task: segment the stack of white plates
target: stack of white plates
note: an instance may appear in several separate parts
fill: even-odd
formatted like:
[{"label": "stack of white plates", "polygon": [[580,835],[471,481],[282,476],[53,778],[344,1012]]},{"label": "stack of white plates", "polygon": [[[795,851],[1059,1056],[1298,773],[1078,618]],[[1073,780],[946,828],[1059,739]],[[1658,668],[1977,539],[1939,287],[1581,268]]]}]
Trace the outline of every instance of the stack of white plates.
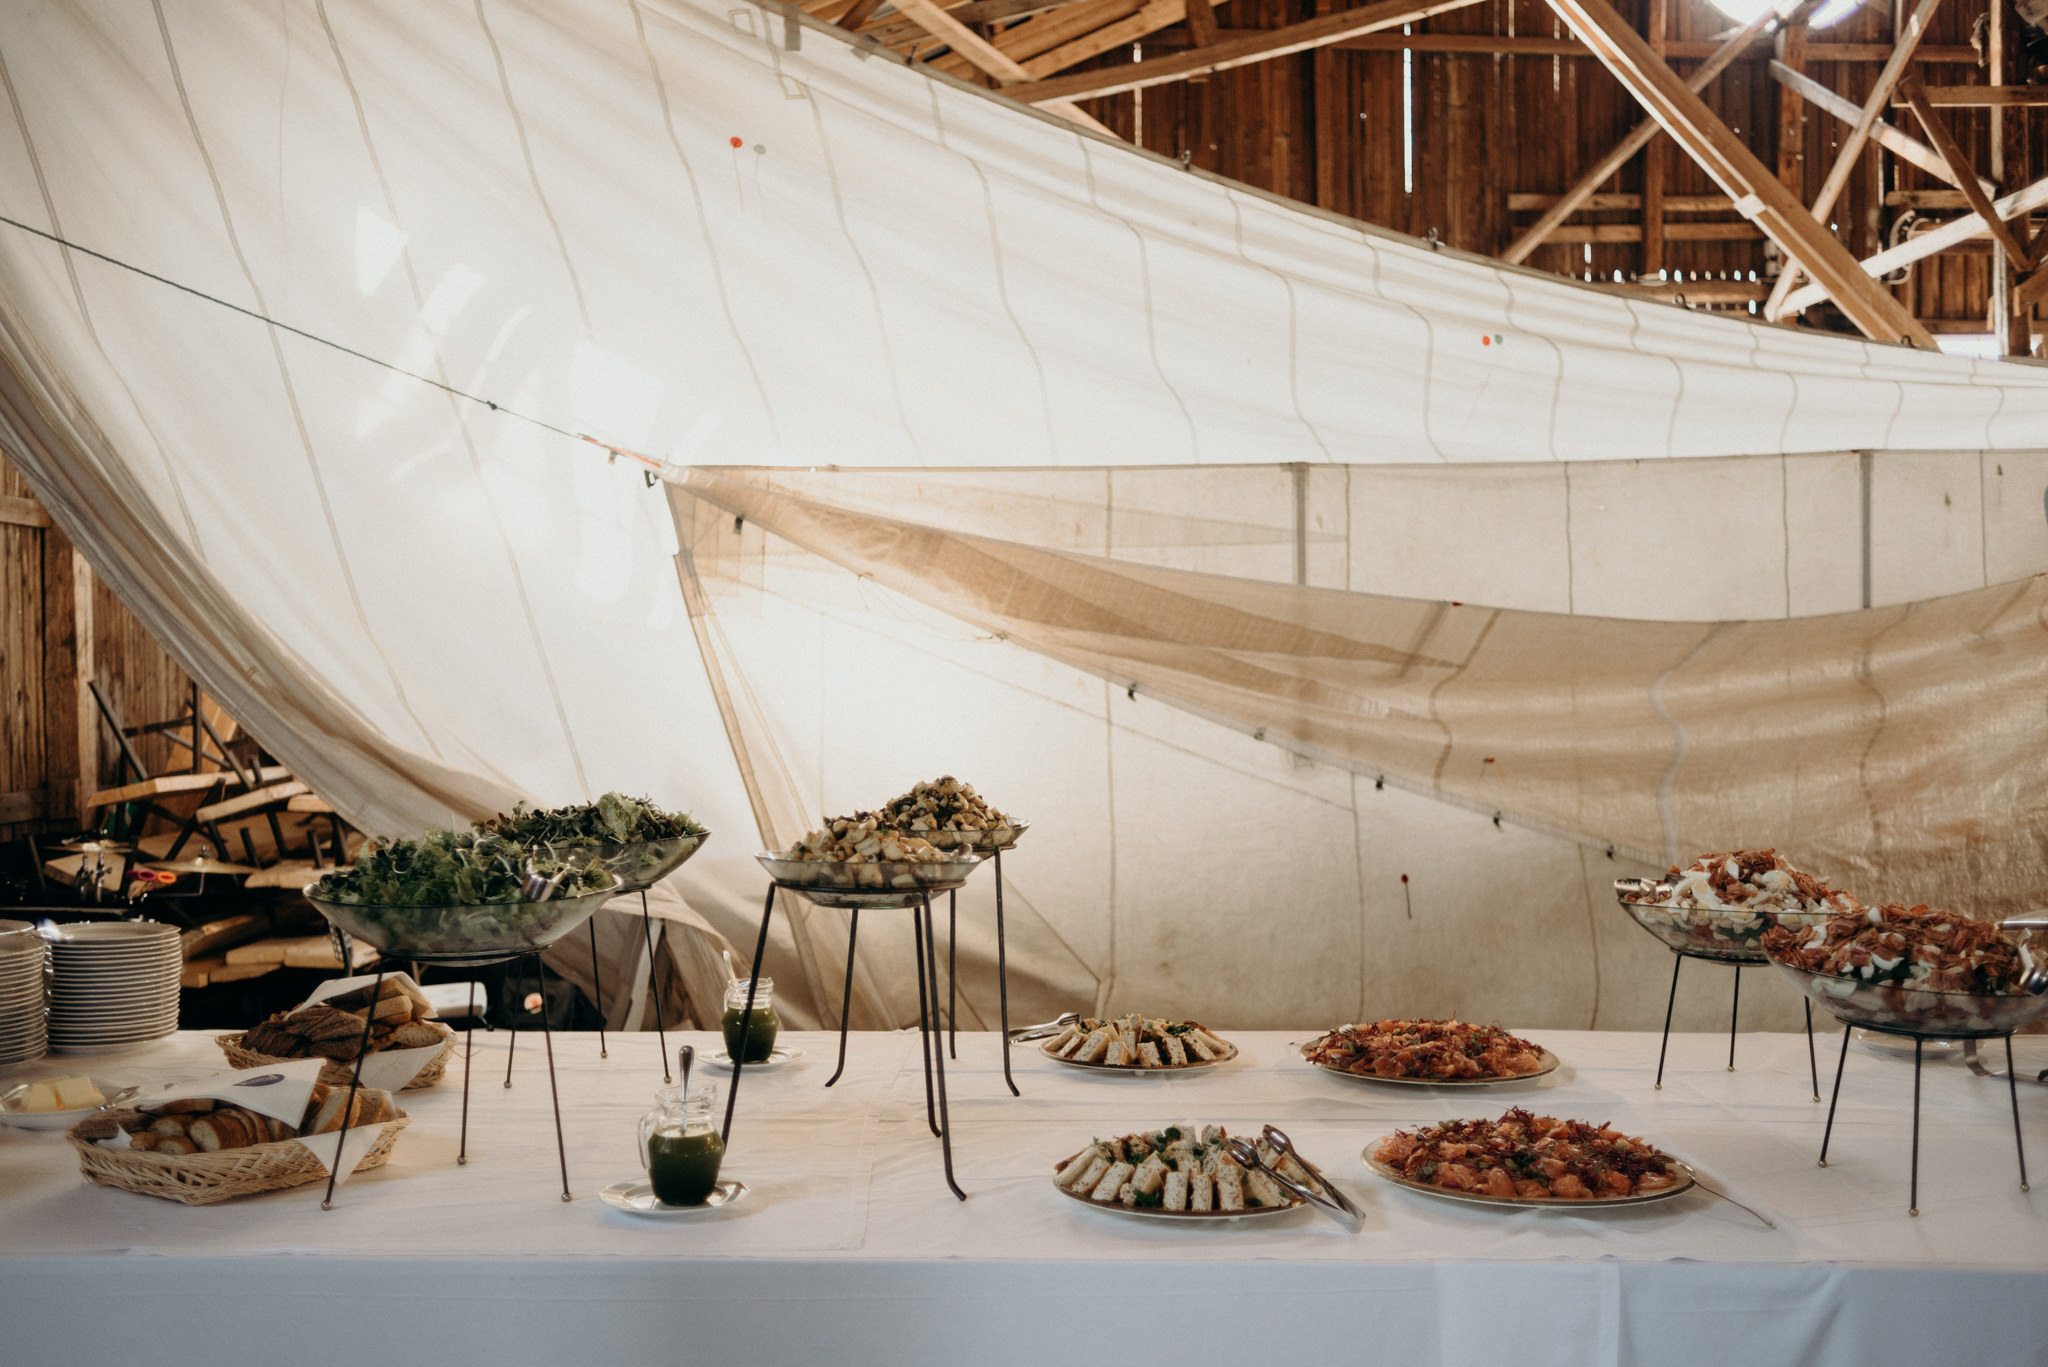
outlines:
[{"label": "stack of white plates", "polygon": [[51,944],[52,973],[48,1031],[50,1049],[55,1052],[88,1052],[128,1046],[166,1037],[177,1029],[183,956],[179,932],[171,926],[150,922],[103,922],[60,927]]},{"label": "stack of white plates", "polygon": [[0,919],[0,1064],[40,1059],[47,1051],[45,1011],[45,967],[47,956],[46,944],[29,923]]}]

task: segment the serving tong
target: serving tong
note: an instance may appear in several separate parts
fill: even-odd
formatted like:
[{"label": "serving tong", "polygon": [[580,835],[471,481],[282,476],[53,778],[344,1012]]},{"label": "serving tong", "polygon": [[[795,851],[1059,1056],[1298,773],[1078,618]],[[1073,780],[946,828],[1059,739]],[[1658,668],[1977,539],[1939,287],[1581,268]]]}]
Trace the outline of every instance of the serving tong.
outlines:
[{"label": "serving tong", "polygon": [[[2023,991],[2036,996],[2048,994],[2048,959],[2034,955],[2024,939],[2018,949],[2028,969],[2019,985]],[[2048,911],[2038,911],[2002,920],[1997,928],[2022,934],[2035,931],[2048,930]]]},{"label": "serving tong", "polygon": [[1296,1150],[1285,1133],[1268,1123],[1261,1131],[1265,1142],[1282,1160],[1291,1157],[1311,1179],[1316,1188],[1301,1184],[1263,1161],[1253,1143],[1241,1137],[1232,1137],[1225,1144],[1231,1155],[1241,1166],[1263,1172],[1286,1190],[1308,1202],[1351,1232],[1356,1232],[1366,1219],[1365,1215],[1310,1162]]},{"label": "serving tong", "polygon": [[562,883],[575,869],[566,861],[553,875],[546,875],[539,872],[532,859],[528,857],[523,866],[525,875],[522,891],[526,900],[533,902],[544,902],[552,899]]},{"label": "serving tong", "polygon": [[1068,1010],[1052,1021],[1041,1024],[1014,1028],[1009,1031],[1009,1039],[1015,1043],[1056,1036],[1071,1025],[1077,1024],[1082,1018],[1078,1012]]}]

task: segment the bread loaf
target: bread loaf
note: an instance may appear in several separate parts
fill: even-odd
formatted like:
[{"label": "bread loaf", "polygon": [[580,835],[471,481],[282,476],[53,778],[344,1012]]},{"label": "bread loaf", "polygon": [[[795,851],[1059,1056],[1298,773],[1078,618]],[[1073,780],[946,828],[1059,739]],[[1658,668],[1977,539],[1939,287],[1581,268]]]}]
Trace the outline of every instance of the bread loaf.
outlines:
[{"label": "bread loaf", "polygon": [[240,1108],[227,1108],[197,1119],[190,1126],[189,1137],[200,1150],[210,1152],[245,1147],[257,1141],[251,1131],[261,1126],[252,1126],[246,1122],[260,1119],[252,1113]]},{"label": "bread loaf", "polygon": [[177,1135],[159,1135],[154,1147],[156,1152],[175,1155],[189,1155],[197,1151],[196,1147],[189,1138]]}]

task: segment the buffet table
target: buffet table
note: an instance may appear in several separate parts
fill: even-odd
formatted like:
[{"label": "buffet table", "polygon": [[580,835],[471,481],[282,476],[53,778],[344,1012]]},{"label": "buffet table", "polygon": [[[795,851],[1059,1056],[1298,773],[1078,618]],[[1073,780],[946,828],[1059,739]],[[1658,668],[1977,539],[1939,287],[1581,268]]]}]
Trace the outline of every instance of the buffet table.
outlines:
[{"label": "buffet table", "polygon": [[[1655,1035],[1531,1031],[1566,1062],[1545,1079],[1464,1093],[1350,1083],[1302,1065],[1284,1033],[1230,1033],[1242,1056],[1207,1076],[1108,1077],[1069,1070],[1018,1047],[1019,1101],[1004,1092],[996,1036],[963,1034],[948,1074],[956,1169],[970,1200],[952,1199],[925,1118],[917,1033],[855,1035],[844,1079],[828,1092],[835,1036],[785,1035],[805,1058],[745,1075],[726,1170],[753,1188],[737,1206],[682,1222],[652,1222],[607,1209],[595,1193],[638,1172],[634,1128],[660,1082],[652,1037],[614,1035],[602,1061],[594,1035],[554,1037],[574,1202],[561,1202],[541,1039],[524,1037],[505,1090],[506,1035],[477,1035],[466,1165],[456,1165],[462,1064],[438,1087],[401,1098],[414,1118],[388,1167],[355,1178],[323,1213],[317,1185],[196,1209],[86,1184],[63,1137],[0,1129],[0,1315],[6,1360],[44,1367],[139,1360],[174,1345],[215,1367],[238,1363],[808,1362],[916,1364],[1141,1363],[1571,1363],[2040,1361],[2048,1346],[2048,1191],[2019,1192],[2006,1088],[1946,1059],[1926,1067],[1919,1218],[1905,1213],[1912,1064],[1864,1044],[1851,1045],[1828,1169],[1815,1166],[1826,1106],[1811,1101],[1803,1036],[1745,1035],[1738,1073],[1724,1070],[1726,1036],[1674,1036],[1663,1091],[1653,1090]],[[1513,1106],[1616,1124],[1675,1153],[1777,1227],[1698,1190],[1659,1204],[1593,1213],[1478,1208],[1393,1188],[1360,1165],[1360,1147],[1394,1128]],[[1370,1218],[1355,1235],[1309,1209],[1242,1224],[1171,1225],[1082,1208],[1050,1187],[1051,1166],[1092,1138],[1189,1119],[1251,1130],[1270,1120],[1347,1189]],[[118,1082],[196,1075],[220,1065],[210,1035],[184,1034],[141,1051],[0,1069],[0,1081],[79,1068]],[[2022,1086],[2019,1103],[2038,1179],[2048,1180],[2048,1090]],[[1839,1032],[1820,1037],[1826,1088]],[[709,1053],[715,1035],[670,1035]]]}]

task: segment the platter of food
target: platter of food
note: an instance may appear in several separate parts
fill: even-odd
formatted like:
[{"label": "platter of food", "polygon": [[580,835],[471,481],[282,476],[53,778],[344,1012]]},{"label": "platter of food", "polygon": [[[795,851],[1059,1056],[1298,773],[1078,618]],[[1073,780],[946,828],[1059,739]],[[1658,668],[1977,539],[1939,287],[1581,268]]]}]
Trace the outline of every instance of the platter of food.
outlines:
[{"label": "platter of food", "polygon": [[1791,865],[1773,849],[1704,854],[1687,868],[1672,867],[1662,879],[1617,878],[1614,886],[1620,904],[1640,926],[1680,954],[1735,963],[1764,963],[1761,937],[1775,926],[1810,926],[1862,908],[1854,897]]},{"label": "platter of food", "polygon": [[[1285,1214],[1308,1203],[1283,1187],[1269,1172],[1240,1164],[1230,1153],[1230,1137],[1221,1126],[1184,1124],[1096,1141],[1057,1165],[1053,1185],[1061,1194],[1091,1208],[1128,1216],[1195,1222],[1223,1222]],[[1292,1180],[1305,1183],[1310,1176],[1291,1155],[1282,1157],[1261,1139],[1258,1157]]]},{"label": "platter of food", "polygon": [[934,781],[917,783],[910,791],[891,800],[876,815],[883,826],[923,839],[940,850],[969,850],[984,854],[1013,847],[1029,826],[997,810],[975,792],[973,786],[948,775]]},{"label": "platter of food", "polygon": [[1512,1108],[1497,1120],[1448,1121],[1411,1131],[1398,1130],[1365,1149],[1360,1158],[1377,1174],[1399,1186],[1433,1196],[1495,1206],[1582,1209],[1644,1204],[1677,1196],[1696,1184],[1689,1165],[1609,1126],[1535,1115],[1523,1108]]},{"label": "platter of food", "polygon": [[1181,1074],[1206,1071],[1238,1057],[1238,1048],[1194,1021],[1175,1022],[1127,1014],[1112,1020],[1085,1018],[1068,1023],[1061,1032],[1046,1040],[1039,1049],[1047,1058],[1070,1067],[1099,1072],[1152,1075]]},{"label": "platter of food", "polygon": [[1370,1024],[1342,1026],[1300,1046],[1303,1059],[1322,1071],[1351,1080],[1412,1086],[1467,1087],[1526,1081],[1546,1075],[1561,1066],[1558,1057],[1535,1043],[1512,1035],[1500,1027],[1449,1020],[1387,1020]]},{"label": "platter of food", "polygon": [[[357,939],[392,956],[451,965],[480,965],[540,950],[580,926],[618,890],[617,880],[598,864],[581,865],[535,853],[494,833],[429,830],[417,840],[377,841],[364,848],[353,867],[329,873],[306,888],[304,894],[330,923]],[[533,873],[549,877],[551,895],[541,900],[528,899],[524,888]]]},{"label": "platter of food", "polygon": [[779,886],[799,891],[818,905],[869,908],[914,906],[927,896],[960,887],[981,861],[977,854],[942,850],[922,838],[892,830],[873,814],[834,818],[786,852],[760,852],[756,858]]},{"label": "platter of food", "polygon": [[64,1130],[105,1106],[117,1104],[135,1095],[135,1088],[117,1089],[105,1081],[83,1075],[51,1076],[20,1084],[0,1093],[0,1123],[23,1130]]},{"label": "platter of food", "polygon": [[1999,927],[1952,911],[1882,904],[1833,917],[1813,927],[1779,927],[1761,940],[1771,962],[1795,981],[1804,993],[1844,1024],[1902,1035],[1948,1039],[1997,1038],[2048,1015],[2048,995],[2037,995],[2024,987],[2036,962],[2033,950]]}]

